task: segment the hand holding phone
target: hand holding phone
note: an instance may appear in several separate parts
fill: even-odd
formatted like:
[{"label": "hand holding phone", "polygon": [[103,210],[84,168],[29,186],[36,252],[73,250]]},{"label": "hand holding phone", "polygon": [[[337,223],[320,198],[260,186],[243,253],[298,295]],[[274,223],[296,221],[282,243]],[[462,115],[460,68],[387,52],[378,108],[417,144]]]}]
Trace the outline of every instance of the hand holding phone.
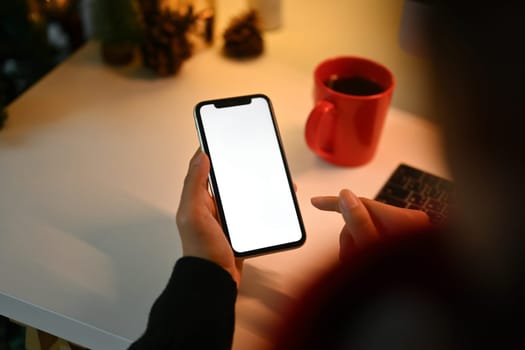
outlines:
[{"label": "hand holding phone", "polygon": [[236,283],[240,284],[242,268],[242,258],[235,258],[228,241],[224,235],[223,230],[217,218],[216,206],[208,190],[208,176],[210,169],[209,158],[199,149],[192,157],[185,180],[176,217],[177,225],[182,244],[184,256],[200,258],[211,261],[228,271]]},{"label": "hand holding phone", "polygon": [[211,167],[209,177],[210,186],[216,203],[219,220],[236,256],[249,256],[298,247],[304,243],[306,236],[303,224],[276,122],[270,101],[267,96],[259,94],[200,102],[195,108],[194,114],[201,147],[210,159]]}]

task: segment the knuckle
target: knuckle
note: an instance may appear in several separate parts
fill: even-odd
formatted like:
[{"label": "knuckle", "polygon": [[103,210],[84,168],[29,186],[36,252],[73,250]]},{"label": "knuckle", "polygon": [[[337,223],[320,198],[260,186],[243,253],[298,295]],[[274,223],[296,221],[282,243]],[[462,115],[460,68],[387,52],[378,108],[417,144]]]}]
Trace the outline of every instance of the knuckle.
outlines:
[{"label": "knuckle", "polygon": [[187,229],[196,227],[202,220],[202,214],[201,210],[181,210],[177,213],[176,218],[176,222],[179,229]]},{"label": "knuckle", "polygon": [[179,210],[176,215],[176,223],[179,228],[186,226],[187,218],[184,212],[180,210]]},{"label": "knuckle", "polygon": [[184,186],[186,187],[190,184],[192,177],[191,178],[191,174],[192,173],[188,172],[185,177],[184,180]]},{"label": "knuckle", "polygon": [[365,212],[360,211],[359,213],[353,216],[352,231],[356,238],[360,241],[365,241],[374,240],[378,235],[377,230],[372,220],[369,215]]},{"label": "knuckle", "polygon": [[355,215],[354,218],[354,229],[359,232],[369,231],[370,230],[372,225],[371,220],[368,216],[361,213],[359,215]]}]

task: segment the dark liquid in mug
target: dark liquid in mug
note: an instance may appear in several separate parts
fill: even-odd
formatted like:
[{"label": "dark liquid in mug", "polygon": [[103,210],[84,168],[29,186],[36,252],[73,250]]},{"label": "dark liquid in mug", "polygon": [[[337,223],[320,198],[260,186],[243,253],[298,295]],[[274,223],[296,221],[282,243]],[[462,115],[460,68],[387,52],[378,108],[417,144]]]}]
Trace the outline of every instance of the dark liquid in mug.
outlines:
[{"label": "dark liquid in mug", "polygon": [[353,77],[342,77],[334,76],[324,83],[326,86],[338,92],[351,95],[362,96],[374,95],[383,92],[385,89],[379,84],[369,79],[357,76]]}]

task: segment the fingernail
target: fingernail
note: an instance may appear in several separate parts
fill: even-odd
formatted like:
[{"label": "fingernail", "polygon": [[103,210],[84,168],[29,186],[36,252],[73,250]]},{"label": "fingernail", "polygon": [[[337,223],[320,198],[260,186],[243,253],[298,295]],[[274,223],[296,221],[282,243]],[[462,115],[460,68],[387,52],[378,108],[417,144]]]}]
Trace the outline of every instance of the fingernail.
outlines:
[{"label": "fingernail", "polygon": [[203,152],[198,152],[194,158],[192,162],[193,165],[197,166],[202,162],[203,156]]},{"label": "fingernail", "polygon": [[354,193],[347,189],[343,189],[340,193],[339,199],[340,205],[348,209],[351,209],[356,207],[359,205],[360,201]]},{"label": "fingernail", "polygon": [[190,166],[194,167],[198,167],[201,164],[202,160],[202,152],[198,152],[200,153],[195,154],[191,160],[190,165]]}]

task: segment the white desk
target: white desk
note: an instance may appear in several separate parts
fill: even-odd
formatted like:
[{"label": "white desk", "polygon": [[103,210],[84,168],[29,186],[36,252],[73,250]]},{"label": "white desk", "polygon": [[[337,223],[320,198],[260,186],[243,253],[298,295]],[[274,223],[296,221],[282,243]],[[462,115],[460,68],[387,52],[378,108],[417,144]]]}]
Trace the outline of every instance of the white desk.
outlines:
[{"label": "white desk", "polygon": [[267,346],[267,336],[282,307],[323,264],[338,252],[338,233],[343,222],[339,216],[314,210],[308,201],[312,195],[335,194],[343,187],[349,187],[362,196],[372,197],[401,160],[442,176],[449,176],[440,155],[437,129],[427,121],[392,107],[390,111],[375,160],[360,168],[339,168],[324,163],[307,149],[302,135],[305,119],[311,107],[312,68],[297,67],[270,46],[265,56],[253,61],[240,63],[221,58],[215,48],[199,53],[186,62],[180,74],[173,78],[153,80],[109,68],[100,63],[97,43],[90,43],[10,106],[8,125],[0,133],[0,313],[6,316],[92,349],[125,349],[144,329],[151,304],[162,290],[181,251],[174,218],[188,161],[198,144],[191,110],[198,100],[257,92],[266,93],[273,101],[294,180],[298,186],[298,195],[308,236],[305,246],[300,249],[248,260],[237,306],[237,320],[234,348],[241,349]]}]

